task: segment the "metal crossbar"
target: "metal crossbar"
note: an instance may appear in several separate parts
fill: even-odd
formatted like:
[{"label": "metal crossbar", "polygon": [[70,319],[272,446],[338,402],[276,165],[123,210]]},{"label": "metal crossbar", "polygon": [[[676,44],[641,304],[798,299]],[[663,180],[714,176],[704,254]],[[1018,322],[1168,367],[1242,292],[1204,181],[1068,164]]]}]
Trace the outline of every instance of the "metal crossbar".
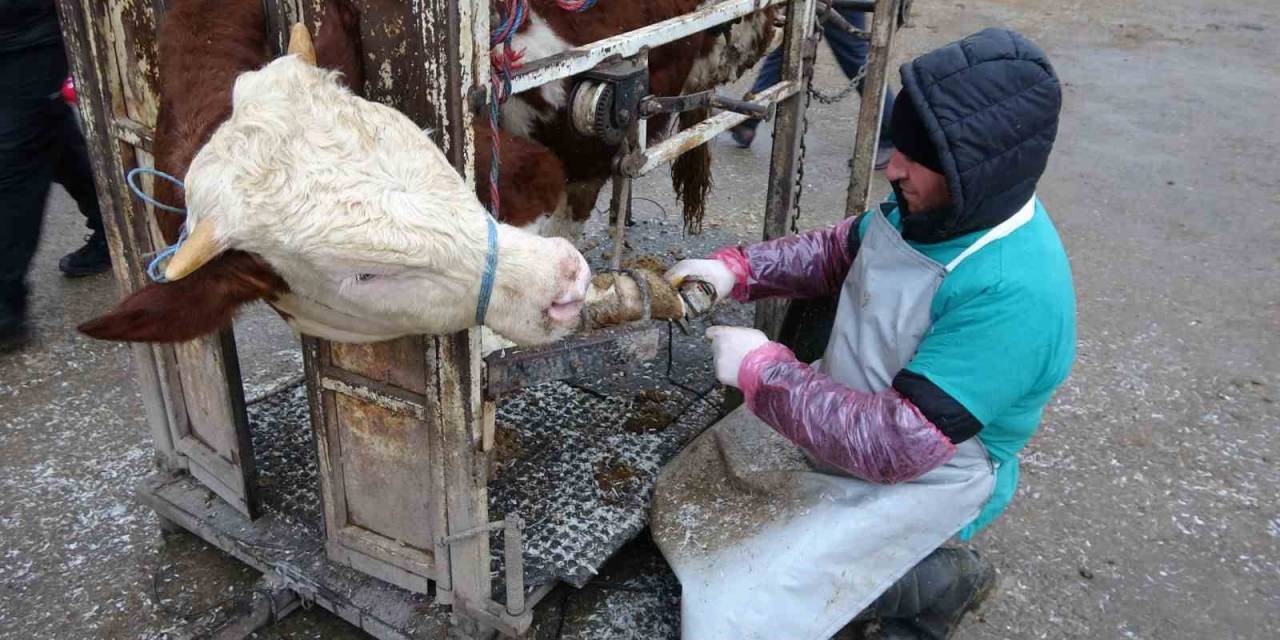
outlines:
[{"label": "metal crossbar", "polygon": [[773,6],[784,4],[789,0],[728,0],[702,8],[697,11],[636,30],[573,48],[554,55],[525,63],[512,77],[511,92],[516,94],[584,72],[615,56],[625,58],[639,54],[642,50],[666,44]]}]

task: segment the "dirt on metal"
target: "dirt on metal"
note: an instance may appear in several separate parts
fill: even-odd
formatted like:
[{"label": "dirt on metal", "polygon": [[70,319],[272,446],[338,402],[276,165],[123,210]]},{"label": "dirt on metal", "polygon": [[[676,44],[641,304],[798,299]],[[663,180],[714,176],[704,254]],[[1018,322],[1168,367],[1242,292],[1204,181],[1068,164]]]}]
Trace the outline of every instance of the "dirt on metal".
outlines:
[{"label": "dirt on metal", "polygon": [[621,501],[621,496],[632,489],[642,481],[640,474],[634,469],[625,463],[616,461],[603,461],[596,466],[595,473],[596,482],[606,503],[616,503]]},{"label": "dirt on metal", "polygon": [[653,433],[662,431],[671,425],[677,416],[668,410],[667,405],[670,399],[670,394],[660,390],[646,390],[636,395],[628,418],[622,427],[627,431],[633,433]]}]

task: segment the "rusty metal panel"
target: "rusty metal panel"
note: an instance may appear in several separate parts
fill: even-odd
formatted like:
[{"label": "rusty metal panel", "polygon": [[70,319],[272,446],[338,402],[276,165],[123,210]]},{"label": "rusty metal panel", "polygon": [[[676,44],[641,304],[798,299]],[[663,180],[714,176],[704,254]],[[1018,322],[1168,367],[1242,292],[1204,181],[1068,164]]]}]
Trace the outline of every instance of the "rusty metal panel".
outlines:
[{"label": "rusty metal panel", "polygon": [[361,497],[347,502],[347,524],[392,539],[428,555],[434,551],[434,530],[429,509],[432,497],[427,464],[428,437],[425,425],[416,418],[340,394],[335,401],[345,485],[348,497]]},{"label": "rusty metal panel", "polygon": [[99,26],[108,28],[117,65],[122,70],[121,79],[123,110],[117,113],[117,117],[126,117],[150,127],[154,127],[159,106],[159,74],[157,36],[158,23],[155,5],[149,0],[109,0],[106,4],[107,23]]},{"label": "rusty metal panel", "polygon": [[[447,531],[446,495],[462,490],[464,499],[478,505],[476,519],[484,519],[485,493],[447,487],[442,441],[446,428],[442,407],[459,401],[439,398],[442,391],[433,338],[414,337],[372,345],[346,345],[307,338],[307,376],[319,452],[322,492],[325,502],[328,557],[411,590],[425,591],[428,577],[449,586],[449,559],[436,539]],[[462,105],[460,83],[472,73],[459,69],[458,43],[470,37],[473,27],[459,28],[456,21],[471,11],[454,0],[353,0],[360,12],[367,98],[390,105],[433,132],[435,140],[458,167],[469,169],[472,155],[469,138],[470,112]],[[268,2],[270,21],[280,29],[297,18],[316,31],[323,8],[321,0],[300,0],[298,13]],[[474,543],[474,589],[488,588],[487,539]],[[462,359],[474,361],[462,379],[478,381],[478,359],[468,354]],[[470,432],[475,421],[458,420]],[[450,376],[453,386],[460,387],[458,377]],[[469,457],[474,467],[479,459],[471,452]]]},{"label": "rusty metal panel", "polygon": [[[70,68],[77,81],[81,119],[95,176],[121,175],[120,156],[109,131],[112,113],[104,106],[110,104],[109,65],[98,65],[97,35],[91,28],[90,16],[78,0],[59,0],[59,12]],[[149,345],[133,344],[131,350],[133,367],[140,386],[144,409],[153,438],[157,464],[164,469],[174,470],[184,468],[185,462],[175,451],[171,434],[172,407],[163,385],[156,354]],[[104,219],[108,243],[113,259],[113,272],[123,292],[137,287],[141,277],[140,259],[127,228],[120,223],[124,215],[121,185],[99,177],[95,184]]]},{"label": "rusty metal panel", "polygon": [[393,341],[369,344],[333,344],[331,354],[332,366],[356,373],[368,378],[420,394],[426,394],[426,367],[424,346],[422,337],[410,337]]}]

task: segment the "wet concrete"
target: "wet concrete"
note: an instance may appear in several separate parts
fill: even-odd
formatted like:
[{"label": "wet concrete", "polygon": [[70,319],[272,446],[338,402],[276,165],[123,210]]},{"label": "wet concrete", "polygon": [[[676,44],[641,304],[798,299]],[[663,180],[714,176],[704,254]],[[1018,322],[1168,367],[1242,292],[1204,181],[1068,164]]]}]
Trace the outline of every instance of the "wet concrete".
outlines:
[{"label": "wet concrete", "polygon": [[[1280,361],[1280,251],[1280,182],[1276,95],[1280,74],[1274,58],[1280,11],[1270,0],[1250,0],[1218,6],[1192,0],[1058,3],[1047,0],[971,0],[916,4],[916,27],[903,33],[896,55],[903,59],[986,26],[1006,24],[1046,47],[1066,85],[1065,108],[1059,142],[1039,191],[1069,247],[1080,301],[1079,361],[1024,457],[1022,486],[1010,513],[976,540],[1002,573],[1002,590],[957,636],[966,639],[1102,637],[1155,638],[1271,638],[1280,624],[1280,509],[1277,505]],[[37,343],[0,361],[0,638],[158,638],[252,586],[254,573],[188,535],[161,536],[155,516],[132,498],[133,485],[150,470],[150,443],[124,347],[87,340],[70,328],[113,304],[119,292],[109,276],[65,281],[56,271],[56,258],[77,246],[82,232],[73,203],[59,191],[50,199],[44,242],[33,270]],[[638,193],[658,203],[640,202],[633,235],[641,251],[671,256],[700,254],[713,241],[756,236],[767,168],[767,128],[750,152],[716,141],[716,184],[708,217],[708,237],[658,251],[649,243],[679,242],[665,175],[645,180]],[[624,552],[617,574],[573,595],[553,594],[537,638],[655,637],[669,633],[670,622],[624,623],[625,614],[602,625],[595,613],[670,603],[667,583],[641,580],[652,571],[641,543]],[[802,227],[831,223],[842,209],[856,101],[811,110]],[[249,393],[298,372],[297,342],[279,320],[254,308],[236,325]],[[259,635],[265,638],[357,638],[350,627],[313,608]],[[824,53],[818,82],[834,89],[841,77]]]}]

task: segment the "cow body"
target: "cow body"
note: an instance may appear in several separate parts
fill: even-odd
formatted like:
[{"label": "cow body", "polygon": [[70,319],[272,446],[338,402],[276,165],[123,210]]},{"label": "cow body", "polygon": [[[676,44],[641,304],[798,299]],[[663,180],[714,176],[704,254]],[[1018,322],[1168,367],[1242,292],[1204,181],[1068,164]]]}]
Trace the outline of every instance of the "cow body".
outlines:
[{"label": "cow body", "polygon": [[[486,251],[484,208],[490,194],[485,180],[478,181],[476,194],[459,191],[462,182],[428,136],[396,111],[361,99],[368,61],[361,53],[360,23],[382,9],[362,18],[347,0],[327,0],[313,58],[333,75],[286,58],[270,63],[261,0],[175,0],[160,32],[160,110],[156,134],[156,168],[189,181],[192,220],[158,211],[160,229],[169,243],[204,218],[203,240],[217,251],[200,259],[201,266],[175,282],[143,287],[108,314],[80,326],[86,334],[103,339],[161,342],[185,341],[227,326],[238,306],[264,300],[301,332],[341,341],[374,341],[415,333],[447,333],[471,326]],[[571,131],[565,109],[569,84],[565,80],[514,97],[503,107],[499,191],[502,202],[497,275],[490,326],[519,343],[544,342],[565,334],[579,315],[590,270],[572,245],[534,235],[574,237],[592,210],[616,149]],[[698,34],[653,50],[650,58],[651,86],[659,96],[702,90],[738,77],[765,51],[770,13],[753,15],[714,33]],[[531,18],[514,38],[531,60],[696,10],[703,0],[661,0],[602,3],[582,14],[566,12],[550,0],[531,0]],[[475,127],[478,173],[488,175],[491,131],[481,118]],[[249,147],[296,158],[288,172],[272,170],[271,153],[245,164]],[[158,180],[155,194],[160,201],[183,206],[184,193]],[[666,133],[669,118],[650,120],[651,140]],[[262,119],[265,111],[283,108],[291,99],[297,112]],[[690,175],[710,184],[703,163]],[[198,151],[200,170],[188,175]],[[379,132],[399,131],[394,141]]]},{"label": "cow body", "polygon": [[[593,210],[601,189],[610,176],[611,161],[618,147],[577,133],[569,122],[568,103],[572,80],[558,81],[514,96],[502,106],[502,128],[513,135],[527,137],[544,145],[562,161],[565,175],[567,207],[554,213],[564,218],[550,221],[512,217],[512,224],[553,229],[574,240]],[[653,95],[668,96],[704,91],[737,79],[763,56],[771,42],[773,11],[761,11],[719,28],[696,34],[656,48],[649,55],[650,87]],[[512,46],[526,61],[538,59],[689,13],[716,0],[651,0],[644,2],[601,2],[582,14],[565,11],[552,0],[529,0],[530,16],[513,38]],[[709,149],[703,145],[678,161],[672,175],[677,193],[683,195],[687,220],[701,217],[702,199],[710,185]],[[669,135],[672,121],[664,114],[648,120],[649,143]],[[682,127],[695,123],[704,112],[683,120]]]}]

